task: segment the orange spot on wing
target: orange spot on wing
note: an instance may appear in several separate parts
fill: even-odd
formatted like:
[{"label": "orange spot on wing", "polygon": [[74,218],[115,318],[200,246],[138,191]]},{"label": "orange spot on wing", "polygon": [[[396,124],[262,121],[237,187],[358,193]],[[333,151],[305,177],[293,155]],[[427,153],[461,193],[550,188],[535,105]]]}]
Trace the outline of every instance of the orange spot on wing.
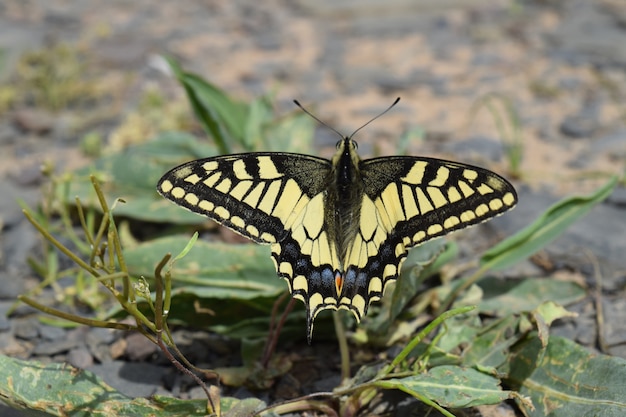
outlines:
[{"label": "orange spot on wing", "polygon": [[344,281],[344,277],[343,276],[340,272],[336,272],[335,277],[336,293],[337,295],[341,294],[343,286]]}]

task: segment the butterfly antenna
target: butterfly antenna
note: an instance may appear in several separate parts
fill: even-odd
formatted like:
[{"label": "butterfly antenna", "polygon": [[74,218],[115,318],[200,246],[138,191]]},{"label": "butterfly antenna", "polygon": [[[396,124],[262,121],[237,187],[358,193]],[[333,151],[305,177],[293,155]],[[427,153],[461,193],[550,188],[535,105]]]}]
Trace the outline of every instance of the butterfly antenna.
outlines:
[{"label": "butterfly antenna", "polygon": [[294,99],[293,102],[303,111],[319,123],[324,126],[338,134],[341,138],[344,138],[344,135],[331,126],[324,122],[314,115],[300,104],[299,101]]},{"label": "butterfly antenna", "polygon": [[400,100],[399,96],[388,108],[358,128],[349,136],[351,138],[359,131],[371,123],[375,120],[382,116],[392,109]]}]

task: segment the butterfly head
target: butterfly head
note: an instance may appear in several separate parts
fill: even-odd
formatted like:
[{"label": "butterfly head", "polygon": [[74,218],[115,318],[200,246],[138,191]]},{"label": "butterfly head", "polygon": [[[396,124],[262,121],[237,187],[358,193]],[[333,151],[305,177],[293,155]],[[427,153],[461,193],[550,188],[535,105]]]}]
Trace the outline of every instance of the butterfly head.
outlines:
[{"label": "butterfly head", "polygon": [[358,146],[357,142],[352,139],[352,136],[346,136],[339,140],[336,144],[337,154],[350,155],[348,154],[354,153],[358,150]]},{"label": "butterfly head", "polygon": [[357,152],[358,145],[352,138],[352,136],[347,136],[337,142],[336,147],[337,150],[333,158],[333,165],[337,167],[344,167],[348,170],[350,166],[358,166],[360,158]]}]

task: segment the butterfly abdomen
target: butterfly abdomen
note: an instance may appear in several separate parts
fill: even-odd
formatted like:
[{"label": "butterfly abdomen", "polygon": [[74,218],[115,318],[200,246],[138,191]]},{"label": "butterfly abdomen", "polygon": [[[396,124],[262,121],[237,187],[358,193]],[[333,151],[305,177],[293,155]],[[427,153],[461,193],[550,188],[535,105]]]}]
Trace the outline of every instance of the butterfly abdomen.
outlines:
[{"label": "butterfly abdomen", "polygon": [[333,239],[337,247],[337,251],[341,264],[339,270],[343,275],[344,271],[343,265],[349,246],[357,234],[360,215],[361,200],[363,195],[363,181],[359,168],[360,158],[356,152],[355,143],[349,138],[344,138],[338,145],[338,151],[333,159],[333,168],[330,173],[326,199],[327,215],[330,214],[327,220],[334,231]]}]

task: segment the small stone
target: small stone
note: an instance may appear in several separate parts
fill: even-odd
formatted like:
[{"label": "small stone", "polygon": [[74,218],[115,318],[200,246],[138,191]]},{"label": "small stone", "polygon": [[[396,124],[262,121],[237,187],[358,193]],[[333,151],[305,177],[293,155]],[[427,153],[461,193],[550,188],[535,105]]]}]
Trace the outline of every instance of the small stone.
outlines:
[{"label": "small stone", "polygon": [[565,135],[572,138],[587,138],[593,136],[593,135],[599,127],[597,119],[583,115],[577,114],[579,115],[572,115],[565,117],[560,126],[560,131]]},{"label": "small stone", "polygon": [[588,98],[582,105],[582,106],[578,112],[565,116],[560,125],[560,130],[562,134],[574,138],[585,138],[592,137],[596,132],[600,130],[601,126],[600,114],[602,113],[604,102],[598,98]]},{"label": "small stone", "polygon": [[13,307],[14,301],[11,300],[7,301],[0,301],[0,332],[3,332],[11,330],[11,320],[7,316],[8,311]]},{"label": "small stone", "polygon": [[132,333],[126,337],[127,345],[126,350],[126,354],[129,359],[133,361],[142,361],[148,358],[158,351],[158,347],[144,336],[139,333]]},{"label": "small stone", "polygon": [[16,337],[27,340],[34,339],[39,336],[39,326],[37,322],[33,319],[15,319],[14,322],[14,333]]},{"label": "small stone", "polygon": [[163,376],[168,372],[170,368],[157,366],[147,363],[135,362],[128,363],[120,361],[110,361],[103,364],[96,364],[86,369],[93,372],[114,388],[129,397],[147,397],[153,394],[162,383]]},{"label": "small stone", "polygon": [[610,204],[622,209],[626,208],[626,188],[619,187],[613,190],[613,191],[606,201]]},{"label": "small stone", "polygon": [[111,334],[111,329],[102,329],[98,328],[96,329],[91,329],[87,334],[85,339],[88,348],[91,353],[99,362],[103,363],[112,361],[112,357],[110,345],[114,339]]},{"label": "small stone", "polygon": [[110,346],[110,354],[113,360],[114,359],[118,359],[124,355],[126,351],[127,346],[127,342],[125,338],[120,338],[112,343]]},{"label": "small stone", "polygon": [[53,355],[67,352],[78,345],[79,341],[67,339],[62,339],[62,340],[46,342],[41,343],[37,344],[33,350],[33,355],[42,355],[49,356]]},{"label": "small stone", "polygon": [[66,361],[72,365],[78,368],[83,369],[93,366],[94,361],[92,356],[86,347],[79,347],[71,350],[67,355]]},{"label": "small stone", "polygon": [[66,330],[62,328],[54,326],[44,325],[40,325],[39,330],[40,336],[45,340],[53,341],[61,339],[66,338],[67,334]]},{"label": "small stone", "polygon": [[44,134],[50,132],[53,128],[55,124],[54,116],[48,112],[41,109],[26,108],[16,111],[13,115],[13,120],[16,125],[25,132],[29,132],[37,134]]},{"label": "small stone", "polygon": [[604,299],[602,304],[604,312],[605,318],[604,334],[605,342],[609,345],[623,345],[626,341],[626,323],[623,318],[626,317],[626,300],[618,299],[612,300],[608,299]]}]

